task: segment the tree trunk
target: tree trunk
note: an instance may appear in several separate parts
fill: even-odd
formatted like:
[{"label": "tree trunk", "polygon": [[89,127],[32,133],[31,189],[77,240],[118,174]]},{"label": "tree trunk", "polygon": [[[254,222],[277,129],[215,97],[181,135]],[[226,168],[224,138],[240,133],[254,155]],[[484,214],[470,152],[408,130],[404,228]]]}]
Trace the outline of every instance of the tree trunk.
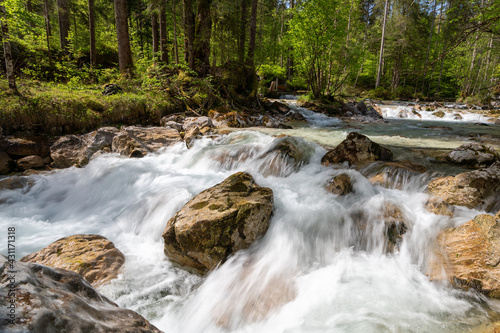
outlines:
[{"label": "tree trunk", "polygon": [[239,25],[238,48],[238,62],[240,63],[244,63],[245,49],[246,34],[247,24],[247,15],[248,17],[247,8],[247,0],[241,0],[240,4],[241,4],[240,20]]},{"label": "tree trunk", "polygon": [[160,6],[159,12],[160,38],[160,49],[161,55],[160,59],[164,64],[168,63],[168,58],[167,37],[167,27],[166,18],[165,3],[161,2],[163,3]]},{"label": "tree trunk", "polygon": [[384,13],[381,42],[379,59],[377,75],[375,87],[378,87],[380,84],[381,76],[383,65],[383,57],[385,38],[385,34],[386,26],[388,11],[389,4],[389,0],[385,0]]},{"label": "tree trunk", "polygon": [[6,13],[3,0],[0,3],[1,35],[2,37],[6,70],[6,74],[8,82],[9,90],[12,94],[19,95],[16,84],[15,77],[14,68],[12,58],[11,47],[9,39],[9,34],[7,21],[6,17]]},{"label": "tree trunk", "polygon": [[48,0],[44,0],[44,13],[45,23],[46,35],[47,53],[48,51],[49,64],[52,64],[51,57],[50,38],[51,34],[50,15],[50,10]]},{"label": "tree trunk", "polygon": [[247,57],[247,62],[250,66],[254,66],[255,41],[256,37],[256,28],[257,8],[258,0],[252,0],[251,5],[250,29],[249,36],[249,47]]},{"label": "tree trunk", "polygon": [[95,31],[95,3],[94,5],[95,0],[88,0],[89,14],[89,24],[90,46],[90,63],[91,67],[95,67],[97,60],[96,40]]},{"label": "tree trunk", "polygon": [[67,54],[69,50],[68,39],[70,22],[69,21],[69,11],[68,0],[57,0],[58,12],[59,28],[60,46],[62,51]]},{"label": "tree trunk", "polygon": [[157,54],[159,50],[159,37],[158,22],[158,18],[157,13],[152,13],[151,17],[152,33],[152,39],[153,57],[156,61]]},{"label": "tree trunk", "polygon": [[174,45],[174,49],[175,63],[178,64],[179,64],[178,48],[177,33],[177,17],[176,4],[176,0],[172,0],[172,4],[173,24],[173,34],[174,42],[173,40]]},{"label": "tree trunk", "polygon": [[430,32],[428,45],[426,59],[425,61],[423,74],[422,79],[422,85],[421,89],[422,93],[424,93],[425,79],[426,79],[427,71],[427,67],[429,59],[430,52],[433,34],[435,21],[437,0],[434,0],[433,11],[433,17],[431,23],[431,28]]},{"label": "tree trunk", "polygon": [[194,20],[193,5],[192,0],[184,0],[184,28],[186,40],[185,43],[185,58],[188,65],[190,69],[195,70],[194,63],[194,45],[195,31]]},{"label": "tree trunk", "polygon": [[211,28],[212,24],[211,15],[211,6],[212,0],[200,0],[198,4],[196,21],[195,42],[193,46],[193,56],[195,71],[202,77],[204,77],[210,73],[210,50]]},{"label": "tree trunk", "polygon": [[115,18],[117,34],[118,46],[119,64],[120,70],[123,75],[130,75],[133,65],[131,52],[130,45],[127,16],[127,9],[126,0],[114,0],[115,14]]}]

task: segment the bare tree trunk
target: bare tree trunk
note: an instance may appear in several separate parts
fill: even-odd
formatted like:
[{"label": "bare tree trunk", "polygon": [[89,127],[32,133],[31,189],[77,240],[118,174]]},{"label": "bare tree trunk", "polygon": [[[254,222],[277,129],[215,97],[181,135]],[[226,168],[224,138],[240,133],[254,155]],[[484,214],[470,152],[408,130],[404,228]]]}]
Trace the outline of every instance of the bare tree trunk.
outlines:
[{"label": "bare tree trunk", "polygon": [[95,67],[97,60],[96,40],[95,31],[95,3],[94,5],[95,0],[88,0],[89,16],[89,28],[90,42],[89,40],[90,46],[90,63],[91,67]]},{"label": "bare tree trunk", "polygon": [[200,0],[198,4],[196,21],[195,42],[193,46],[193,59],[196,72],[202,77],[204,77],[210,73],[210,44],[212,23],[211,14],[211,6],[212,0]]},{"label": "bare tree trunk", "polygon": [[158,19],[157,12],[156,14],[155,12],[151,14],[152,34],[152,39],[153,57],[156,61],[157,54],[159,50],[159,36],[158,23]]},{"label": "bare tree trunk", "polygon": [[250,66],[254,66],[255,41],[256,37],[256,28],[257,8],[258,0],[252,0],[251,5],[250,31],[249,34],[249,47],[247,57],[247,62]]},{"label": "bare tree trunk", "polygon": [[122,74],[126,75],[130,75],[133,65],[131,52],[127,17],[128,19],[127,11],[126,0],[114,0],[115,14],[115,18],[116,24],[118,45],[119,63],[120,70]]},{"label": "bare tree trunk", "polygon": [[431,28],[430,32],[428,45],[426,59],[424,66],[424,70],[422,78],[422,94],[424,91],[425,81],[427,73],[427,67],[429,59],[430,52],[433,34],[435,21],[437,0],[434,0],[433,11],[433,16],[431,24]]},{"label": "bare tree trunk", "polygon": [[244,62],[245,50],[246,32],[247,28],[247,15],[248,17],[247,9],[247,5],[248,1],[246,0],[240,0],[241,9],[240,16],[239,28],[238,45],[238,50],[237,48],[238,56],[238,60],[239,64]]},{"label": "bare tree trunk", "polygon": [[172,0],[172,4],[173,24],[173,32],[174,42],[173,40],[174,46],[174,51],[175,63],[178,64],[179,64],[178,46],[177,33],[177,17],[176,4],[176,0]]},{"label": "bare tree trunk", "polygon": [[384,13],[381,42],[379,60],[377,75],[375,87],[378,87],[380,84],[381,76],[383,65],[383,57],[385,38],[385,34],[386,26],[388,11],[389,4],[389,0],[385,0]]},{"label": "bare tree trunk", "polygon": [[493,36],[494,35],[490,36],[489,46],[488,48],[487,59],[484,74],[484,83],[483,88],[485,84],[486,85],[488,74],[488,73],[492,74],[494,74],[489,71],[490,66],[491,52],[493,44]]},{"label": "bare tree trunk", "polygon": [[160,48],[161,54],[160,58],[161,62],[166,63],[168,63],[168,59],[167,38],[167,27],[166,18],[165,3],[161,3],[159,11],[160,39]]},{"label": "bare tree trunk", "polygon": [[193,51],[195,32],[193,6],[192,0],[184,0],[184,28],[186,40],[185,47],[185,58],[188,65],[190,69],[195,70],[194,65],[194,56]]},{"label": "bare tree trunk", "polygon": [[60,43],[61,50],[66,54],[67,54],[69,50],[68,39],[70,22],[69,21],[69,11],[68,0],[57,0],[58,10],[59,29]]},{"label": "bare tree trunk", "polygon": [[4,54],[6,69],[6,74],[8,82],[9,90],[12,94],[19,95],[16,83],[15,78],[14,68],[12,58],[11,47],[9,39],[9,33],[7,21],[6,17],[6,13],[4,5],[4,0],[0,1],[0,6],[1,32],[3,44]]},{"label": "bare tree trunk", "polygon": [[51,57],[50,38],[51,34],[50,15],[50,10],[48,0],[44,0],[44,15],[45,21],[46,37],[47,49],[49,61],[49,64],[53,63],[52,62]]},{"label": "bare tree trunk", "polygon": [[[294,47],[289,47],[288,51],[287,64],[287,72],[286,70],[287,76],[287,80],[290,80],[293,75],[293,71],[294,63],[292,54],[293,48]],[[295,1],[293,0],[291,0],[290,6],[292,10],[295,6]],[[290,13],[290,15],[290,20],[292,17]]]}]

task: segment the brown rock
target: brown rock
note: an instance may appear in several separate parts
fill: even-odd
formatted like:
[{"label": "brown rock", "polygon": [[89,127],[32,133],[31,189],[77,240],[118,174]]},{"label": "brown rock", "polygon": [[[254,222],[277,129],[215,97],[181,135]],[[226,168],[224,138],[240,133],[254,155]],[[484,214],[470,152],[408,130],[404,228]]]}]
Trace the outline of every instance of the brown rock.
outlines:
[{"label": "brown rock", "polygon": [[385,148],[374,142],[365,136],[357,132],[351,132],[344,141],[343,141],[335,148],[327,153],[322,159],[322,164],[326,166],[333,164],[338,164],[346,162],[350,165],[356,164],[360,165],[379,160],[386,161],[392,161],[393,155],[389,149]]},{"label": "brown rock", "polygon": [[386,237],[387,241],[386,244],[386,251],[390,253],[395,252],[393,251],[398,250],[403,239],[403,236],[406,232],[408,230],[409,224],[404,217],[402,212],[400,208],[394,204],[390,203],[386,203],[383,210],[383,218],[385,225]]},{"label": "brown rock", "polygon": [[78,165],[80,151],[83,146],[82,140],[78,137],[74,135],[67,135],[59,138],[50,148],[50,153],[53,160],[53,166],[60,168],[65,168],[70,167],[74,165]]},{"label": "brown rock", "polygon": [[[6,321],[2,322],[2,332],[25,332],[29,333],[50,332],[95,332],[118,333],[162,333],[141,316],[133,311],[126,309],[122,309],[97,291],[78,274],[68,270],[49,267],[37,264],[18,262],[9,262],[4,256],[0,254],[0,284],[5,287],[10,283],[11,269],[15,270],[16,299],[15,297],[16,315],[13,323]],[[0,305],[4,310],[10,305],[8,297],[0,297]],[[7,289],[2,287],[2,294],[7,295]]]},{"label": "brown rock", "polygon": [[368,177],[370,182],[374,185],[379,185],[388,188],[394,188],[401,189],[404,183],[410,175],[413,175],[426,172],[428,170],[425,166],[409,161],[398,161],[396,162],[388,162],[374,163],[362,171],[365,176]]},{"label": "brown rock", "polygon": [[31,137],[6,137],[0,140],[0,151],[2,150],[11,156],[15,158],[19,158],[32,155],[37,155],[43,157],[49,156],[50,151],[48,141],[46,137],[40,136],[35,136]]},{"label": "brown rock", "polygon": [[443,111],[437,111],[431,114],[434,115],[434,116],[439,118],[443,118],[445,114]]},{"label": "brown rock", "polygon": [[23,170],[41,168],[45,166],[44,160],[41,156],[32,155],[20,159],[16,161],[17,164],[19,168]]},{"label": "brown rock", "polygon": [[183,141],[178,131],[170,128],[156,127],[144,128],[132,126],[124,129],[116,136],[113,138],[112,145],[112,151],[130,157],[142,157],[147,154],[155,151],[163,147],[169,146],[181,141]]},{"label": "brown rock", "polygon": [[247,173],[239,172],[229,177],[221,183],[202,192],[191,200],[169,220],[163,235],[165,242],[165,254],[173,261],[180,265],[201,273],[214,269],[218,265],[226,260],[229,255],[241,249],[247,248],[258,238],[264,235],[268,228],[273,208],[273,193],[271,189],[258,186],[251,175]]},{"label": "brown rock", "polygon": [[338,175],[331,178],[328,182],[326,186],[326,190],[331,193],[342,196],[350,193],[353,192],[351,179],[347,174],[343,173],[343,174]]},{"label": "brown rock", "polygon": [[214,125],[212,121],[209,117],[203,116],[201,117],[189,117],[185,119],[183,125],[184,131],[188,132],[191,129],[195,127],[201,128],[206,127],[214,127]]},{"label": "brown rock", "polygon": [[311,145],[301,138],[284,136],[275,138],[269,147],[259,158],[265,161],[263,162],[259,168],[259,172],[265,176],[288,176],[293,172],[298,170],[303,165],[308,164],[314,152],[314,150]]},{"label": "brown rock", "polygon": [[5,175],[11,172],[13,169],[15,165],[14,161],[12,161],[12,160],[8,154],[3,151],[0,151],[0,175]]},{"label": "brown rock", "polygon": [[430,198],[426,203],[426,208],[428,211],[437,215],[441,215],[448,216],[452,217],[454,214],[454,207],[450,205],[443,201],[443,199],[434,197],[435,198]]},{"label": "brown rock", "polygon": [[17,176],[13,176],[11,177],[5,178],[0,180],[0,190],[8,190],[25,189],[26,193],[35,183],[36,182],[29,177]]},{"label": "brown rock", "polygon": [[67,269],[76,272],[93,285],[98,285],[108,281],[116,277],[125,261],[124,255],[106,238],[98,235],[75,235],[60,239],[39,251],[35,253],[23,257],[21,261],[41,264],[57,268]]},{"label": "brown rock", "polygon": [[438,237],[438,241],[439,249],[436,255],[436,260],[431,267],[429,274],[431,279],[445,279],[452,283],[455,287],[466,289],[472,288],[492,298],[500,298],[500,269],[499,265],[500,261],[500,220],[495,219],[493,216],[484,214],[477,216],[472,220],[456,228],[447,229],[440,233]]},{"label": "brown rock", "polygon": [[196,125],[195,127],[191,127],[185,134],[184,136],[184,140],[186,144],[186,146],[189,150],[191,148],[195,139],[200,135],[200,131],[198,127]]},{"label": "brown rock", "polygon": [[427,190],[432,195],[441,199],[445,203],[449,205],[458,205],[470,208],[480,208],[489,212],[500,209],[500,162],[497,162],[486,169],[476,170],[459,174],[455,176],[441,177],[433,179],[428,185]]}]

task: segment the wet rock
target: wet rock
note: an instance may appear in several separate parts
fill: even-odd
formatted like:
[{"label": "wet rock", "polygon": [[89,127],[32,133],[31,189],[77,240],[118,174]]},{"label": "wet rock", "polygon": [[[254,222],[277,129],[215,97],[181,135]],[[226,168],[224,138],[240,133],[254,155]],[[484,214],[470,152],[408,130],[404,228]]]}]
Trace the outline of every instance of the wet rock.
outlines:
[{"label": "wet rock", "polygon": [[16,161],[17,164],[19,168],[23,170],[41,168],[45,166],[44,160],[41,156],[32,155],[20,159]]},{"label": "wet rock", "polygon": [[0,180],[0,190],[9,190],[24,189],[24,192],[27,192],[35,183],[35,181],[29,177],[17,176],[14,176],[6,178]]},{"label": "wet rock", "polygon": [[330,179],[325,187],[328,192],[341,196],[346,195],[352,192],[353,191],[351,179],[347,174],[344,173],[339,175],[335,176]]},{"label": "wet rock", "polygon": [[428,184],[427,191],[435,197],[439,198],[448,205],[457,205],[464,206],[468,208],[479,208],[488,211],[497,211],[500,207],[500,162],[497,162],[488,168],[462,173],[455,176],[441,177],[435,178]]},{"label": "wet rock", "polygon": [[379,185],[386,188],[393,188],[402,189],[404,184],[412,176],[426,172],[428,170],[425,166],[406,160],[407,161],[386,162],[374,163],[361,171],[369,180],[374,185]]},{"label": "wet rock", "polygon": [[330,151],[323,157],[321,161],[323,165],[327,166],[331,164],[338,164],[346,162],[350,165],[357,164],[358,166],[367,163],[380,160],[385,161],[392,161],[393,155],[390,150],[372,141],[367,137],[357,132],[351,132],[344,141],[341,142],[337,147]]},{"label": "wet rock", "polygon": [[498,278],[500,274],[500,220],[490,215],[484,214],[477,216],[472,220],[458,227],[444,230],[439,235],[437,241],[439,248],[429,274],[431,279],[438,280],[447,280],[456,287],[466,289],[472,288],[492,298],[500,298],[500,282]]},{"label": "wet rock", "polygon": [[82,140],[78,137],[74,135],[67,135],[59,138],[50,148],[50,153],[53,160],[52,166],[59,168],[66,168],[70,167],[74,165],[78,165],[80,151],[83,146]]},{"label": "wet rock", "polygon": [[182,141],[179,132],[173,129],[160,127],[153,127],[145,128],[130,126],[123,129],[113,138],[112,145],[112,151],[128,157],[142,157],[163,147],[167,147],[176,143]]},{"label": "wet rock", "polygon": [[314,152],[310,144],[301,138],[294,137],[282,136],[275,139],[266,151],[259,158],[265,160],[265,163],[261,164],[259,171],[265,176],[273,175],[276,176],[288,176],[293,172],[299,170],[302,165],[308,164]]},{"label": "wet rock", "polygon": [[102,95],[108,96],[124,92],[122,90],[122,88],[115,84],[106,84],[102,93]]},{"label": "wet rock", "polygon": [[179,123],[172,121],[166,121],[163,126],[165,127],[169,127],[176,130],[180,132],[183,131],[183,125],[180,123]]},{"label": "wet rock", "polygon": [[447,204],[442,198],[438,198],[434,197],[428,200],[425,205],[426,209],[430,212],[437,215],[441,215],[448,216],[452,217],[454,214],[454,206]]},{"label": "wet rock", "polygon": [[[2,331],[35,333],[42,332],[96,332],[119,333],[160,333],[160,331],[141,316],[133,311],[126,309],[122,309],[103,295],[99,294],[89,283],[76,273],[65,269],[52,268],[38,264],[17,262],[9,262],[4,256],[0,254],[0,282],[3,287],[10,284],[10,270],[15,270],[16,296],[16,317],[13,323],[7,321],[2,323]],[[8,308],[10,298],[7,297],[7,288],[2,288],[0,300],[0,306],[4,309]]]},{"label": "wet rock", "polygon": [[500,160],[500,155],[492,147],[477,143],[466,143],[448,153],[445,157],[446,160],[454,164],[466,166],[471,167],[485,167],[490,165],[495,162]]},{"label": "wet rock", "polygon": [[42,136],[36,136],[34,137],[5,137],[2,139],[0,139],[0,152],[2,150],[13,158],[20,158],[33,155],[44,157],[48,156],[50,152],[49,145],[47,138]]},{"label": "wet rock", "polygon": [[399,118],[411,118],[414,116],[421,118],[422,117],[420,113],[418,113],[416,109],[412,107],[408,107],[410,108],[405,108],[400,111],[397,116]]},{"label": "wet rock", "polygon": [[385,226],[386,242],[385,248],[387,253],[391,253],[395,251],[399,250],[401,244],[403,240],[403,235],[407,232],[409,225],[402,212],[400,208],[394,204],[390,203],[386,203],[383,210],[383,218]]},{"label": "wet rock", "polygon": [[437,112],[433,112],[432,115],[439,118],[443,118],[445,115],[446,114],[442,111],[435,111]]},{"label": "wet rock", "polygon": [[125,256],[115,247],[113,243],[104,237],[99,235],[75,235],[60,239],[39,251],[22,258],[21,261],[26,262],[36,263],[57,268],[67,269],[76,272],[93,285],[99,285],[117,277],[125,261]]},{"label": "wet rock", "polygon": [[111,148],[113,139],[118,133],[120,131],[114,127],[104,127],[97,130],[87,134],[82,137],[82,146],[81,150],[79,154],[78,162],[81,167],[87,164],[95,153],[102,150],[106,148]]},{"label": "wet rock", "polygon": [[201,117],[190,117],[185,119],[183,125],[184,131],[187,132],[192,128],[196,127],[200,128],[207,127],[214,127],[214,125],[212,121],[209,117],[203,116]]},{"label": "wet rock", "polygon": [[218,265],[226,260],[229,255],[241,249],[247,248],[258,238],[264,235],[268,228],[273,208],[273,193],[271,189],[262,187],[256,184],[252,176],[248,173],[240,172],[229,177],[221,183],[202,192],[191,200],[169,220],[163,235],[165,242],[165,254],[174,262],[189,269],[202,273],[213,269]]},{"label": "wet rock", "polygon": [[454,119],[455,120],[462,120],[463,118],[461,114],[455,113],[454,115],[453,113]]},{"label": "wet rock", "polygon": [[184,140],[186,144],[186,146],[189,150],[191,148],[195,139],[200,135],[200,131],[198,127],[196,126],[191,128],[185,133],[184,138]]},{"label": "wet rock", "polygon": [[3,151],[0,151],[0,175],[4,175],[8,174],[14,169],[15,165],[14,161],[12,160],[8,154]]}]

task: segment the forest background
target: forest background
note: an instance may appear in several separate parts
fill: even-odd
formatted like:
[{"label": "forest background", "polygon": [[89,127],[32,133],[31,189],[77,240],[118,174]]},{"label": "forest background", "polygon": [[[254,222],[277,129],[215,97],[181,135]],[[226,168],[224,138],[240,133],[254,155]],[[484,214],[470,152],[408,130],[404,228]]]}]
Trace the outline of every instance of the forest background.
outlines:
[{"label": "forest background", "polygon": [[[0,127],[23,126],[22,122],[38,123],[49,113],[62,117],[63,110],[69,111],[65,117],[79,118],[84,127],[92,127],[92,121],[107,112],[111,122],[119,122],[124,111],[150,113],[150,119],[182,109],[204,114],[211,108],[250,107],[258,94],[273,96],[276,90],[303,91],[310,100],[331,100],[352,97],[388,99],[455,100],[487,104],[500,92],[500,2],[492,0],[166,0],[1,0],[0,5],[3,51],[5,63],[0,102]],[[99,99],[103,84],[118,83],[126,93]]]}]

